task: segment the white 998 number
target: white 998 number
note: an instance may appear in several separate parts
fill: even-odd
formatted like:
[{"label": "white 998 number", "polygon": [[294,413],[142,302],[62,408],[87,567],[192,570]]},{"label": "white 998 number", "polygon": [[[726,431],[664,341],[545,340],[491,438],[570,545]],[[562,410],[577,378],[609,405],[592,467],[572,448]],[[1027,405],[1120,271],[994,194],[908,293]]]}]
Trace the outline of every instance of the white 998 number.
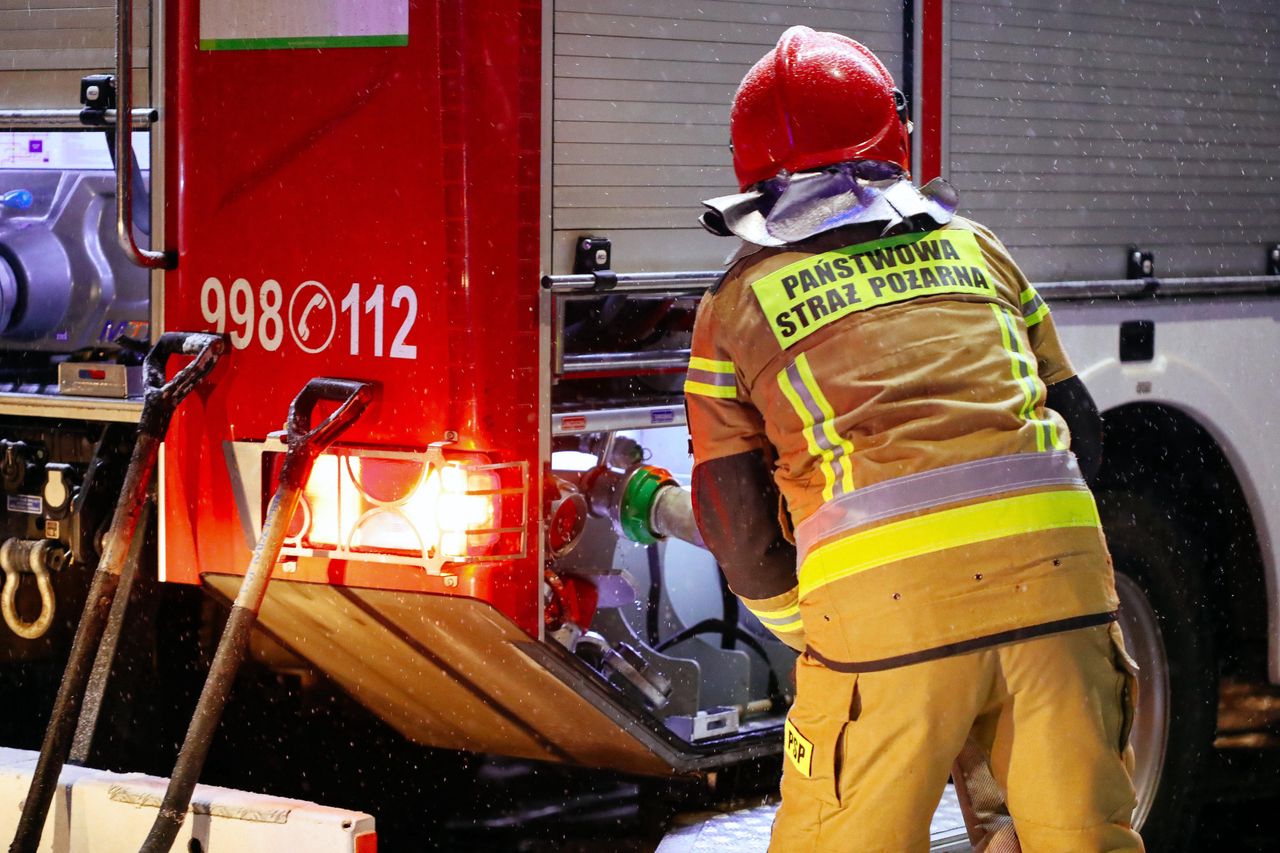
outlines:
[{"label": "white 998 number", "polygon": [[[282,285],[274,279],[266,279],[256,291],[246,278],[236,278],[227,290],[219,278],[211,276],[204,281],[200,294],[200,308],[203,319],[219,333],[228,333],[233,348],[244,349],[255,341],[266,351],[275,352],[281,347],[287,330],[301,351],[317,354],[328,348],[337,329],[337,306],[329,290],[318,281],[307,281],[297,287],[287,305]],[[377,357],[412,359],[417,358],[417,347],[406,342],[417,318],[418,309],[416,292],[408,285],[397,286],[390,298],[391,312],[405,312],[388,348],[385,341],[385,287],[379,283],[365,300],[361,300],[360,284],[354,282],[339,307],[349,315],[349,351],[352,356],[362,354],[362,342]],[[361,326],[372,325],[371,334],[361,335]]]}]

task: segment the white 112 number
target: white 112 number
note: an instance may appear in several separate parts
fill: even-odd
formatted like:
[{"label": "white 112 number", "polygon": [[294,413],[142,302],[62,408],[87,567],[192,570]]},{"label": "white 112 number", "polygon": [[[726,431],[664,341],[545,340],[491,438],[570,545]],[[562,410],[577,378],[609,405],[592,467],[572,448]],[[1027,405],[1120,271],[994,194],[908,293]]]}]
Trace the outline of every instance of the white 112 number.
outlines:
[{"label": "white 112 number", "polygon": [[[391,358],[414,359],[417,355],[416,345],[405,344],[405,340],[411,329],[418,310],[416,292],[408,285],[401,285],[392,293],[391,308],[395,309],[405,304],[406,314],[391,344],[389,354]],[[384,348],[384,285],[378,283],[363,304],[364,314],[373,314],[373,334],[372,347],[374,357],[382,357]],[[355,356],[360,350],[360,284],[354,282],[341,303],[342,310],[349,315],[350,329],[349,341],[350,353]]]}]

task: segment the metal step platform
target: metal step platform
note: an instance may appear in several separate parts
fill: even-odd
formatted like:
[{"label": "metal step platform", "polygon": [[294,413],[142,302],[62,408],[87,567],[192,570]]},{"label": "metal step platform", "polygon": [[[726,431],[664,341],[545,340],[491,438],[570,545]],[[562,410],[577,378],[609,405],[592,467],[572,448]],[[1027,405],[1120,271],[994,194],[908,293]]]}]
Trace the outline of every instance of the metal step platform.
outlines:
[{"label": "metal step platform", "polygon": [[[701,813],[676,819],[677,824],[685,824],[668,833],[655,853],[715,853],[732,850],[736,853],[765,853],[769,843],[770,831],[778,803],[774,802],[731,812],[713,814]],[[953,785],[948,784],[931,823],[931,853],[970,853],[971,849]]]}]

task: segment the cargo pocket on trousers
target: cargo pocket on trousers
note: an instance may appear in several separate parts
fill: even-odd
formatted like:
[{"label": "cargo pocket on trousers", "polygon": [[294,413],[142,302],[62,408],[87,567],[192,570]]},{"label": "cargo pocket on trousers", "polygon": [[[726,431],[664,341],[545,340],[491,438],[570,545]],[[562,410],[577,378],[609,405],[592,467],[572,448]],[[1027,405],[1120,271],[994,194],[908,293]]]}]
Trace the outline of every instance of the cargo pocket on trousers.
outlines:
[{"label": "cargo pocket on trousers", "polygon": [[857,674],[833,672],[803,654],[797,662],[796,680],[797,684],[796,699],[788,715],[784,729],[784,798],[797,796],[810,797],[831,805],[840,805],[839,775],[843,754],[845,730],[856,717],[857,693]]},{"label": "cargo pocket on trousers", "polygon": [[1139,693],[1138,678],[1139,666],[1129,654],[1125,646],[1122,633],[1118,623],[1112,622],[1109,626],[1113,660],[1116,670],[1121,677],[1120,684],[1121,722],[1118,743],[1119,752],[1123,753],[1129,745],[1129,740],[1133,725],[1135,712],[1139,701]]}]

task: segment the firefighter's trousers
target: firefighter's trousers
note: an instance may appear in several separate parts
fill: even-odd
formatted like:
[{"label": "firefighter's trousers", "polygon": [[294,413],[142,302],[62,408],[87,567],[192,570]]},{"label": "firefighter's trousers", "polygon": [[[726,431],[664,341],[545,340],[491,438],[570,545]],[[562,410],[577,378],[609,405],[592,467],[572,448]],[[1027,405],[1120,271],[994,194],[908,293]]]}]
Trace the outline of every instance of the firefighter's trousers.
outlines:
[{"label": "firefighter's trousers", "polygon": [[[991,773],[1005,795],[1023,853],[1092,853],[1096,851],[1143,851],[1142,840],[1129,824],[1136,800],[1131,780],[1132,754],[1127,745],[1136,693],[1134,670],[1115,625],[1074,630],[937,660],[876,672],[849,674],[832,671],[805,655],[797,663],[797,697],[788,719],[781,804],[773,828],[770,853],[913,853],[929,849],[929,826],[956,757],[976,746],[989,756]],[[1017,850],[1007,836],[987,849]]]}]

